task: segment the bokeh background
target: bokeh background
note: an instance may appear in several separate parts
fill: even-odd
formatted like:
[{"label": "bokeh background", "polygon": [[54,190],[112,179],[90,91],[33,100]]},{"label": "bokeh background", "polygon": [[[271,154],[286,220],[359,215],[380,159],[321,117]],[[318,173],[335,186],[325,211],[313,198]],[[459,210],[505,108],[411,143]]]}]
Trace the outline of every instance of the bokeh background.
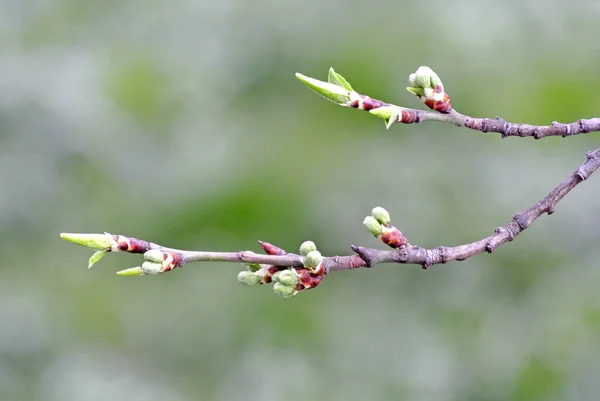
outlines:
[{"label": "bokeh background", "polygon": [[257,250],[258,238],[294,251],[303,240],[314,240],[325,255],[350,253],[349,244],[382,247],[360,224],[373,206],[385,206],[411,243],[429,247],[460,244],[486,236],[520,210],[534,203],[576,168],[599,142],[597,134],[563,139],[506,139],[436,123],[386,128],[367,113],[337,107],[310,92],[293,77],[296,72],[323,79],[332,65],[362,93],[409,107],[423,107],[405,88],[408,75],[420,65],[432,66],[442,78],[456,108],[463,113],[541,124],[600,115],[600,2],[535,0],[423,2],[395,1],[164,1],[0,0],[0,400],[175,400],[596,400],[600,389],[600,246],[600,177],[593,176],[560,203],[555,214],[541,218],[515,241],[494,253],[424,271],[415,266],[385,265],[373,269],[330,274],[318,288],[290,300],[278,299],[269,286],[247,288],[235,281],[240,265],[210,263],[190,265],[159,277],[121,278],[114,271],[140,264],[139,255],[109,255],[90,271],[86,267],[91,252],[59,240],[59,232],[110,232],[134,236],[174,247],[203,250]]}]

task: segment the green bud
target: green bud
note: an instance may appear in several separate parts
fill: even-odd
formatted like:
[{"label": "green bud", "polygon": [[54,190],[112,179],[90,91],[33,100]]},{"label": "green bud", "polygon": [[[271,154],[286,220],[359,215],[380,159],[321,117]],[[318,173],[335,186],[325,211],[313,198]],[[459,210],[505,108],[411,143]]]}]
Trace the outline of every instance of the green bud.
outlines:
[{"label": "green bud", "polygon": [[308,253],[317,249],[315,243],[311,241],[306,241],[302,243],[299,250],[301,255],[304,256],[308,255]]},{"label": "green bud", "polygon": [[305,267],[313,267],[318,266],[321,262],[323,258],[320,252],[315,250],[308,253],[303,259],[303,263]]},{"label": "green bud", "polygon": [[90,268],[102,258],[108,251],[107,250],[103,250],[101,251],[97,251],[89,258],[88,267],[89,268]]},{"label": "green bud", "polygon": [[289,298],[294,296],[296,290],[295,286],[287,286],[280,282],[277,282],[273,285],[273,289],[276,294],[284,298]]},{"label": "green bud", "polygon": [[157,249],[153,249],[144,253],[144,258],[146,261],[163,264],[164,258],[165,259],[162,251]]},{"label": "green bud", "polygon": [[260,264],[254,263],[246,263],[247,271],[252,272],[256,272],[260,270],[261,270],[261,268]]},{"label": "green bud", "polygon": [[141,269],[145,275],[156,275],[162,272],[163,268],[163,267],[162,263],[157,263],[149,261],[146,261],[142,264]]},{"label": "green bud", "polygon": [[285,269],[287,270],[282,270],[277,272],[272,276],[272,280],[280,283],[287,286],[295,286],[298,282],[298,276],[295,271],[289,269]]},{"label": "green bud", "polygon": [[381,225],[375,218],[371,216],[368,216],[364,219],[363,223],[367,228],[371,234],[377,237],[383,234],[383,229]]},{"label": "green bud", "polygon": [[391,218],[388,212],[384,208],[380,207],[375,207],[372,211],[372,215],[378,222],[384,226],[391,222]]},{"label": "green bud", "polygon": [[314,79],[299,73],[296,73],[296,77],[303,83],[318,94],[339,105],[348,106],[350,99],[350,91],[344,87],[335,84]]},{"label": "green bud", "polygon": [[350,91],[353,91],[353,88],[351,86],[343,76],[335,72],[332,66],[329,70],[328,77],[328,82],[342,87]]},{"label": "green bud", "polygon": [[241,271],[238,275],[237,277],[238,281],[244,284],[251,286],[255,285],[260,284],[261,281],[259,276],[257,274],[247,271]]},{"label": "green bud", "polygon": [[89,248],[99,251],[106,250],[110,250],[114,246],[118,245],[111,234],[106,233],[102,234],[88,234],[66,233],[61,233],[60,236],[64,239],[75,244]]},{"label": "green bud", "polygon": [[438,85],[443,86],[442,82],[438,75],[430,68],[426,66],[420,66],[415,73],[409,76],[409,82],[412,87],[427,88],[433,89]]},{"label": "green bud", "polygon": [[141,267],[137,266],[132,268],[126,269],[119,271],[116,272],[117,275],[122,276],[138,276],[145,275],[145,274]]}]

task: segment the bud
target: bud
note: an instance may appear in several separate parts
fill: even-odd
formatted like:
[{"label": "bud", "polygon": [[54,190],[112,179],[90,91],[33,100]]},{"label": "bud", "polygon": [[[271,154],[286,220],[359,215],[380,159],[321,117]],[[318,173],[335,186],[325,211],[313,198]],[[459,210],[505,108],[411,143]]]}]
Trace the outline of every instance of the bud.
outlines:
[{"label": "bud", "polygon": [[383,228],[381,225],[375,218],[371,216],[367,216],[363,221],[363,225],[365,225],[371,234],[376,237],[380,236],[383,232]]},{"label": "bud", "polygon": [[412,86],[405,88],[410,92],[417,96],[431,109],[445,114],[450,113],[452,109],[449,96],[445,91],[441,80],[437,74],[430,68],[425,66],[420,66],[417,71],[409,76],[409,84]]},{"label": "bud", "polygon": [[114,247],[118,247],[118,243],[111,234],[106,233],[102,234],[88,234],[66,233],[61,233],[60,236],[64,239],[75,244],[89,248],[99,251],[105,250],[106,251],[110,250]]},{"label": "bud", "polygon": [[296,290],[295,286],[287,286],[280,282],[276,282],[273,286],[273,289],[276,294],[284,298],[288,298],[292,297],[296,294]]},{"label": "bud", "polygon": [[295,73],[296,77],[303,83],[318,94],[339,105],[345,106],[349,106],[350,98],[350,91],[343,86],[340,86],[329,82],[325,82],[311,78],[299,73]]},{"label": "bud", "polygon": [[391,218],[388,212],[384,208],[380,207],[375,207],[372,211],[372,217],[374,217],[378,222],[384,226],[391,222]]},{"label": "bud", "polygon": [[165,260],[164,255],[162,251],[158,249],[153,249],[144,253],[144,259],[147,261],[161,264]]},{"label": "bud", "polygon": [[261,246],[266,253],[270,255],[284,255],[288,253],[284,250],[272,244],[266,242],[260,241],[258,241]]},{"label": "bud", "polygon": [[295,286],[298,282],[298,276],[296,272],[291,269],[282,270],[277,272],[272,276],[272,280],[280,283],[287,286]]},{"label": "bud", "polygon": [[242,283],[247,285],[252,286],[259,284],[260,284],[260,278],[257,274],[247,271],[241,271],[238,275],[237,277],[238,281]]},{"label": "bud", "polygon": [[122,270],[121,271],[117,271],[116,274],[120,276],[140,276],[145,274],[140,266],[139,266],[131,268]]},{"label": "bud", "polygon": [[315,243],[311,241],[306,241],[302,243],[299,250],[301,255],[304,256],[308,255],[308,253],[317,249]]},{"label": "bud", "polygon": [[102,258],[108,251],[107,250],[103,250],[101,251],[97,251],[89,258],[88,267],[89,268],[90,268]]},{"label": "bud", "polygon": [[413,87],[428,88],[434,89],[437,85],[441,86],[443,92],[443,85],[441,80],[437,74],[430,68],[426,66],[420,66],[415,73],[409,76],[409,82]]},{"label": "bud", "polygon": [[145,275],[156,275],[162,272],[163,271],[163,267],[162,263],[158,263],[149,261],[145,261],[141,266],[141,269]]},{"label": "bud", "polygon": [[312,251],[306,255],[303,259],[303,263],[306,268],[318,266],[321,262],[323,258],[320,252],[316,250]]}]

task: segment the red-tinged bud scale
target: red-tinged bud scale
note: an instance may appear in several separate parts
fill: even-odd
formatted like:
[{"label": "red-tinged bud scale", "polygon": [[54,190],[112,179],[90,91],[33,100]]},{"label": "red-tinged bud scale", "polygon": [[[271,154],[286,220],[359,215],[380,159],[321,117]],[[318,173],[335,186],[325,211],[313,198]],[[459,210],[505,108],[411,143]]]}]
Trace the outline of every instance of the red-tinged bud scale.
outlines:
[{"label": "red-tinged bud scale", "polygon": [[399,230],[394,227],[386,228],[381,236],[381,241],[392,248],[399,248],[407,245],[407,240]]},{"label": "red-tinged bud scale", "polygon": [[163,264],[163,268],[162,272],[165,272],[170,271],[174,269],[183,265],[181,257],[181,255],[175,252],[163,252],[164,258]]},{"label": "red-tinged bud scale", "polygon": [[443,95],[443,100],[436,100],[429,98],[424,100],[424,104],[433,110],[437,111],[441,113],[448,114],[452,109],[449,95],[445,92],[443,92],[443,88],[438,84],[434,89],[434,97],[437,98],[441,92]]},{"label": "red-tinged bud scale", "polygon": [[117,242],[119,251],[127,252],[132,253],[144,253],[150,250],[150,244],[146,241],[140,240],[135,238],[127,237],[120,235],[113,235],[114,240]]},{"label": "red-tinged bud scale", "polygon": [[263,277],[262,281],[266,284],[268,284],[272,282],[272,277],[275,273],[284,268],[280,268],[276,266],[272,266],[268,267]]},{"label": "red-tinged bud scale", "polygon": [[287,253],[286,251],[272,244],[266,242],[260,241],[258,241],[261,246],[265,252],[269,255],[286,255]]}]

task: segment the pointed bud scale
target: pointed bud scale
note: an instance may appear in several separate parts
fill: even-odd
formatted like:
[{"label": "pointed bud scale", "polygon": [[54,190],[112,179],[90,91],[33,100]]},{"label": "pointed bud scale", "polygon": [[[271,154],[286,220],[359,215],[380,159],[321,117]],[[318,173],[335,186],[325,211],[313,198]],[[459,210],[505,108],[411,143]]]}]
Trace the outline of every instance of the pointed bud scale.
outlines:
[{"label": "pointed bud scale", "polygon": [[140,266],[139,266],[119,271],[116,272],[117,275],[122,276],[140,276],[145,275],[145,274]]},{"label": "pointed bud scale", "polygon": [[376,237],[380,236],[383,232],[383,228],[381,224],[373,217],[372,216],[368,216],[364,219],[363,223],[367,228],[372,235]]},{"label": "pointed bud scale", "polygon": [[343,76],[334,71],[335,70],[331,67],[328,74],[328,82],[342,87],[348,90],[349,91],[353,91],[353,89],[351,86]]},{"label": "pointed bud scale", "polygon": [[372,216],[381,224],[385,226],[389,223],[391,222],[391,218],[387,210],[381,207],[375,207],[372,211]]},{"label": "pointed bud scale", "polygon": [[287,253],[286,251],[272,244],[266,242],[260,241],[258,241],[261,246],[265,252],[269,255],[286,255]]},{"label": "pointed bud scale", "polygon": [[308,253],[317,249],[315,243],[311,241],[306,241],[302,243],[299,250],[301,255],[304,256],[308,255]]},{"label": "pointed bud scale", "polygon": [[90,258],[88,262],[88,268],[90,268],[102,258],[108,251],[107,250],[103,250],[101,251],[96,251]]},{"label": "pointed bud scale", "polygon": [[296,77],[303,83],[318,94],[339,105],[345,106],[349,106],[349,104],[351,97],[350,95],[351,91],[342,86],[327,82],[325,82],[311,78],[299,73],[295,73]]},{"label": "pointed bud scale", "polygon": [[253,286],[261,283],[261,279],[260,278],[257,274],[247,271],[241,271],[238,275],[237,277],[238,281],[244,284],[251,286]]},{"label": "pointed bud scale", "polygon": [[161,263],[165,260],[165,256],[162,251],[157,249],[153,249],[148,251],[144,253],[144,260],[156,263]]},{"label": "pointed bud scale", "polygon": [[61,233],[60,236],[64,239],[75,244],[99,251],[106,250],[106,251],[110,250],[114,247],[118,246],[117,242],[112,235],[107,233],[101,234],[88,234],[66,233]]},{"label": "pointed bud scale", "polygon": [[273,289],[275,293],[283,298],[290,298],[294,296],[297,292],[295,286],[287,286],[282,283],[278,282],[277,282],[273,285]]},{"label": "pointed bud scale", "polygon": [[379,118],[386,120],[390,119],[394,116],[398,116],[398,112],[394,106],[385,106],[369,110],[369,113]]}]

